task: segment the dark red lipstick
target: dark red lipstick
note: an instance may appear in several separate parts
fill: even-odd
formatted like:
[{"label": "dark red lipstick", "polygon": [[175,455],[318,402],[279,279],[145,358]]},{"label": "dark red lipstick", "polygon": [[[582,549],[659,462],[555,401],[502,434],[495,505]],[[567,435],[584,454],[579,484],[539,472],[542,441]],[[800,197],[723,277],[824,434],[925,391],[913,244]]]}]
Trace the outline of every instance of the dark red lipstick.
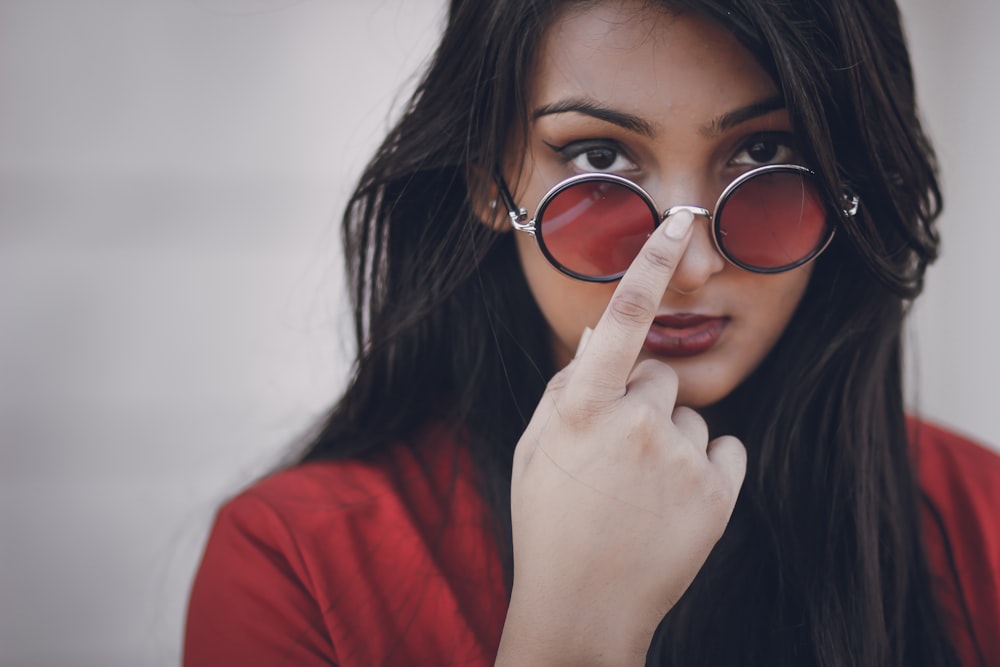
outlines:
[{"label": "dark red lipstick", "polygon": [[704,353],[714,347],[730,322],[728,318],[686,313],[659,316],[655,318],[645,339],[644,347],[652,354],[669,357],[688,357]]}]

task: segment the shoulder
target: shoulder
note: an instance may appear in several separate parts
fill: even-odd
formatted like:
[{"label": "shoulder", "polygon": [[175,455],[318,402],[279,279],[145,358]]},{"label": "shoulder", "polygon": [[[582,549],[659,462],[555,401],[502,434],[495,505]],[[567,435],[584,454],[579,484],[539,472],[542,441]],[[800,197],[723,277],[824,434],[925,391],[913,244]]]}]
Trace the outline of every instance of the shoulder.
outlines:
[{"label": "shoulder", "polygon": [[[331,559],[339,565],[336,573],[347,572],[353,555],[391,549],[397,554],[422,547],[418,538],[424,532],[439,529],[458,518],[482,517],[484,509],[474,486],[471,467],[463,448],[441,431],[431,430],[416,435],[412,442],[397,442],[364,459],[324,460],[295,465],[261,479],[224,504],[218,511],[210,540],[256,552],[268,552],[281,557],[310,588],[320,587],[331,574]],[[232,552],[228,554],[234,561],[241,555]]]},{"label": "shoulder", "polygon": [[[458,511],[478,511],[480,507],[470,476],[470,467],[461,449],[452,440],[425,434],[417,441],[396,443],[375,455],[364,459],[316,461],[297,465],[274,473],[258,481],[222,505],[217,514],[211,537],[239,536],[246,547],[269,549],[281,554],[299,569],[303,576],[314,576],[317,570],[330,568],[324,559],[343,547],[343,542],[348,540],[354,549],[366,550],[386,545],[386,536],[412,535],[444,523],[452,517],[453,500],[460,499]],[[394,548],[402,548],[397,539]]]},{"label": "shoulder", "polygon": [[994,511],[1000,507],[1000,453],[990,449],[968,437],[930,422],[911,419],[908,424],[910,432],[914,458],[922,487],[926,493],[945,504],[968,503]]},{"label": "shoulder", "polygon": [[936,524],[945,531],[957,556],[983,557],[988,565],[1000,572],[1000,454],[965,436],[926,421],[910,420],[909,424],[914,462],[920,486]]},{"label": "shoulder", "polygon": [[[478,495],[465,451],[446,433],[429,430],[410,443],[397,443],[367,460],[322,461],[295,466],[262,479],[223,505],[218,513],[190,596],[185,651],[185,665],[235,664],[258,665],[277,657],[291,662],[274,664],[430,664],[437,659],[427,654],[428,634],[436,630],[458,640],[460,652],[477,656],[487,655],[496,640],[493,629],[505,603],[501,572],[493,544],[490,517]],[[462,584],[478,581],[476,591]],[[484,597],[484,583],[494,595]]]},{"label": "shoulder", "polygon": [[1000,625],[1000,454],[965,436],[931,423],[911,419],[909,424],[915,464],[924,498],[924,532],[928,556],[938,588],[938,595],[952,626],[957,629],[958,648],[968,664],[976,664],[977,644],[989,664],[1000,664],[1000,640],[995,631]]},{"label": "shoulder", "polygon": [[431,528],[466,515],[479,515],[483,510],[474,481],[475,474],[466,451],[449,432],[439,429],[428,429],[415,436],[412,441],[396,442],[376,454],[360,459],[314,461],[279,471],[259,481],[225,504],[218,513],[217,524],[229,522],[244,523],[249,519],[261,530],[270,525],[272,538],[280,540],[287,537],[296,540],[300,554],[306,546],[328,550],[337,539],[350,539],[354,544],[370,539],[382,541],[391,530],[407,526]]}]

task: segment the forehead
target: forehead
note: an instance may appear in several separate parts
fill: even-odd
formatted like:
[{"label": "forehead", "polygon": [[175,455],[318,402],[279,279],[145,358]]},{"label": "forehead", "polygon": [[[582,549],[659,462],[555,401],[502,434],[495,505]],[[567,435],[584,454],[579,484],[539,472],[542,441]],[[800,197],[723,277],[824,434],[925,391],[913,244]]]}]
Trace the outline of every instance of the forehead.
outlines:
[{"label": "forehead", "polygon": [[632,1],[610,1],[577,6],[564,6],[543,35],[531,73],[528,101],[533,109],[565,97],[584,97],[641,115],[656,123],[665,113],[715,114],[778,94],[777,86],[748,51],[731,34],[716,23],[694,15],[676,13],[648,2]]}]

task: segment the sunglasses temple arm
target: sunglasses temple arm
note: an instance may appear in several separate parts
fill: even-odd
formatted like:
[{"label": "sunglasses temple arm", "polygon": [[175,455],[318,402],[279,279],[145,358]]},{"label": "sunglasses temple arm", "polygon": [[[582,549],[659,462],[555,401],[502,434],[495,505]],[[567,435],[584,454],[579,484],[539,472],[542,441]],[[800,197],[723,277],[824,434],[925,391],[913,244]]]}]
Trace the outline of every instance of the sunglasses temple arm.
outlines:
[{"label": "sunglasses temple arm", "polygon": [[528,221],[528,213],[526,209],[522,208],[518,208],[503,178],[497,170],[494,174],[494,179],[497,185],[499,198],[508,212],[511,222],[515,229],[533,234],[534,232],[534,227],[533,223]]}]

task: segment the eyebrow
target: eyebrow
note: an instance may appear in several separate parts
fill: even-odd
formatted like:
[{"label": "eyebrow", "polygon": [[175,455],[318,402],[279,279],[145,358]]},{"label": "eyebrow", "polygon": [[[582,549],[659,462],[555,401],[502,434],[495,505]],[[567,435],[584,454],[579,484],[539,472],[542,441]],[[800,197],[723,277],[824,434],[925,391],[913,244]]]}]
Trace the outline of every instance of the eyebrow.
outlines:
[{"label": "eyebrow", "polygon": [[[584,98],[571,98],[538,107],[532,114],[533,121],[546,115],[574,112],[584,114],[621,127],[627,130],[651,137],[655,134],[652,123],[636,115],[606,107],[593,100]],[[774,96],[724,113],[699,128],[699,133],[705,136],[716,136],[738,125],[776,110],[785,108],[784,99],[780,96]]]},{"label": "eyebrow", "polygon": [[546,115],[575,112],[590,116],[621,127],[627,130],[650,137],[654,135],[653,125],[649,122],[638,116],[606,107],[592,100],[572,98],[539,107],[532,114],[532,119],[535,120]]},{"label": "eyebrow", "polygon": [[785,102],[782,96],[774,96],[769,98],[732,110],[721,115],[699,128],[699,133],[709,137],[718,136],[727,130],[753,119],[777,110],[785,108]]}]

